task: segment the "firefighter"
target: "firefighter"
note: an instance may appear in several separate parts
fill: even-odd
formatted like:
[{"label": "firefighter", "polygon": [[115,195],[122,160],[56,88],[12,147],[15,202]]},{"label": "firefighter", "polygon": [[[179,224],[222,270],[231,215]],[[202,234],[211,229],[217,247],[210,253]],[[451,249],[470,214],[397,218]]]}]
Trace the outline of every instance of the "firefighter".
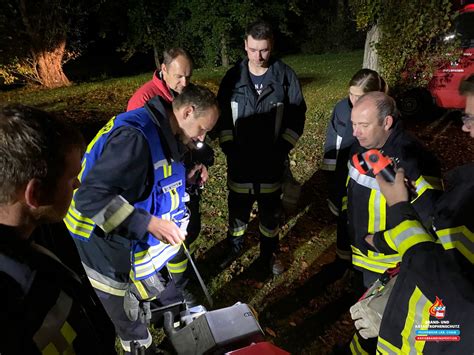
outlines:
[{"label": "firefighter", "polygon": [[[170,105],[176,95],[177,97],[189,83],[192,75],[193,63],[191,56],[185,49],[177,47],[163,51],[163,60],[160,70],[156,70],[152,79],[146,83],[135,92],[128,102],[127,112],[141,107],[153,97],[159,96]],[[189,250],[191,244],[197,239],[201,229],[201,219],[200,204],[202,188],[208,179],[208,168],[214,163],[214,150],[206,143],[202,142],[202,147],[188,151],[185,155],[184,161],[187,172],[194,171],[198,178],[195,184],[188,184],[187,189],[190,198],[186,205],[189,210],[190,216],[185,243]],[[172,276],[176,286],[190,307],[196,303],[196,299],[189,289],[190,274],[187,265],[188,261],[182,248],[167,265],[168,270]]]},{"label": "firefighter", "polygon": [[[376,249],[385,252],[390,249],[395,250],[402,256],[400,272],[387,304],[383,315],[378,338],[377,350],[384,354],[413,353],[426,353],[433,354],[450,353],[463,354],[472,353],[474,346],[473,335],[474,303],[474,223],[472,217],[472,205],[474,201],[474,165],[471,163],[454,170],[448,181],[448,188],[436,205],[433,221],[433,231],[429,234],[421,223],[419,215],[408,202],[409,196],[404,182],[405,174],[402,169],[398,171],[394,184],[390,184],[377,176],[377,180],[389,206],[388,213],[396,226],[384,238],[370,237],[366,241]],[[461,83],[460,93],[466,96],[466,106],[462,129],[467,132],[474,138],[474,74]],[[370,321],[366,319],[365,325],[370,326]],[[429,341],[422,336],[432,336]]]},{"label": "firefighter", "polygon": [[[365,68],[356,72],[349,82],[349,96],[338,102],[334,108],[331,119],[328,125],[324,147],[324,152],[322,170],[327,171],[329,186],[328,206],[330,210],[334,215],[338,216],[341,208],[342,197],[345,195],[345,186],[347,174],[347,163],[349,159],[349,149],[356,139],[353,135],[351,120],[351,112],[353,106],[361,96],[368,92],[377,91],[388,93],[388,86],[382,77],[375,71]],[[336,252],[338,260],[346,264],[350,264],[351,258],[351,254],[350,246],[346,238],[338,238],[337,239],[337,248]],[[345,218],[338,218],[338,223],[345,223]]]},{"label": "firefighter", "polygon": [[276,254],[279,242],[279,221],[281,213],[281,187],[289,152],[295,145],[302,133],[304,127],[306,106],[297,77],[292,69],[279,60],[271,57],[273,46],[273,33],[269,24],[263,21],[257,21],[248,26],[244,41],[247,58],[237,64],[227,72],[220,85],[218,97],[222,112],[218,129],[220,145],[227,159],[227,175],[229,220],[227,238],[230,249],[220,266],[225,269],[243,250],[243,238],[245,234],[254,202],[258,203],[260,242],[260,260],[265,269],[279,275],[284,271],[283,265]]},{"label": "firefighter", "polygon": [[[398,165],[405,168],[410,179],[415,182],[417,198],[413,202],[414,207],[419,212],[424,224],[430,225],[434,203],[441,191],[440,169],[439,163],[434,156],[427,152],[421,144],[402,129],[395,102],[392,98],[381,92],[370,92],[359,98],[352,109],[351,118],[353,129],[353,134],[357,141],[351,147],[349,156],[374,148],[381,149],[387,155],[395,159]],[[356,276],[361,276],[362,280],[354,286],[361,292],[372,284],[386,269],[396,266],[401,259],[397,253],[390,253],[386,254],[378,252],[368,245],[364,239],[368,236],[380,236],[395,227],[387,217],[386,210],[386,202],[379,189],[373,174],[363,175],[355,168],[351,159],[348,163],[347,194],[343,199],[340,219],[346,222],[338,223],[338,239],[350,244],[352,255],[352,263],[355,269],[362,273]],[[354,354],[361,349],[367,351],[375,347],[375,343],[367,342],[360,338],[356,333],[350,345],[351,350]]]},{"label": "firefighter", "polygon": [[80,185],[77,176],[81,168],[80,161],[83,150],[83,140],[79,133],[59,123],[45,112],[21,105],[0,108],[0,181],[0,279],[0,298],[2,306],[0,317],[2,328],[0,335],[0,354],[54,354],[115,354],[115,336],[112,325],[103,308],[92,297],[93,293],[88,284],[84,285],[78,276],[48,249],[32,241],[32,232],[42,224],[59,222],[67,212],[74,189]]},{"label": "firefighter", "polygon": [[[159,95],[152,99],[142,108],[124,113],[112,118],[99,132],[89,145],[82,163],[83,168],[79,176],[82,186],[76,191],[65,221],[70,233],[74,238],[84,267],[90,281],[113,322],[124,349],[130,352],[130,342],[135,341],[142,347],[149,348],[153,340],[145,324],[150,315],[149,301],[158,296],[163,303],[166,294],[164,282],[159,270],[178,253],[185,236],[187,217],[185,185],[186,179],[182,157],[188,146],[194,141],[204,139],[206,134],[215,124],[219,113],[215,96],[207,89],[194,85],[188,85],[173,101],[171,109],[166,109],[168,105]],[[195,176],[195,170],[189,173],[190,180]]]}]

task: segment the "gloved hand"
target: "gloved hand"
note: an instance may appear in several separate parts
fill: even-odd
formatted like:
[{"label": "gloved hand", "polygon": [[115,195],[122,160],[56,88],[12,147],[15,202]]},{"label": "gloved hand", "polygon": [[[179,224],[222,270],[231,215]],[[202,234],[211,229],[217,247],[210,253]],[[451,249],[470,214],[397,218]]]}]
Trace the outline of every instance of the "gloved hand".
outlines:
[{"label": "gloved hand", "polygon": [[130,320],[135,321],[139,319],[144,323],[147,323],[151,318],[150,301],[159,296],[160,293],[165,289],[159,277],[158,273],[153,274],[147,278],[142,280],[135,280],[131,272],[129,284],[129,287],[124,296],[124,310]]},{"label": "gloved hand", "polygon": [[377,337],[380,329],[382,315],[371,309],[368,305],[372,298],[373,297],[369,297],[358,302],[350,308],[351,317],[355,322],[355,326],[361,336],[365,339]]},{"label": "gloved hand", "polygon": [[150,301],[140,301],[134,293],[129,290],[128,289],[124,297],[124,309],[126,314],[128,318],[132,321],[140,320],[142,323],[147,324],[151,319]]}]

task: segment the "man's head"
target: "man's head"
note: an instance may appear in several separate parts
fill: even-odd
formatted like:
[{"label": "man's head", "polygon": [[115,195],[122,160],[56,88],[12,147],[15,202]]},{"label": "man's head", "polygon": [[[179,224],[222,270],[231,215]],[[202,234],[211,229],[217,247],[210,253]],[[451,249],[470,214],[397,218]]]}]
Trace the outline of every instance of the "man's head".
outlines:
[{"label": "man's head", "polygon": [[191,56],[187,51],[181,48],[173,48],[163,52],[163,62],[161,66],[162,77],[170,89],[180,94],[189,83],[192,75],[193,63]]},{"label": "man's head", "polygon": [[466,101],[465,114],[463,117],[463,125],[462,129],[466,132],[469,132],[471,137],[474,138],[474,74],[471,74],[470,76],[461,82],[460,86],[459,91],[461,95],[466,96]]},{"label": "man's head", "polygon": [[84,145],[82,136],[75,130],[57,121],[48,113],[30,107],[19,105],[11,105],[0,109],[0,175],[0,208],[4,209],[14,206],[18,207],[26,219],[39,223],[60,221],[66,213],[72,197],[73,190],[80,186],[77,179],[81,166],[80,161]]},{"label": "man's head", "polygon": [[201,86],[190,84],[172,102],[174,116],[176,116],[177,130],[181,140],[185,145],[193,141],[203,141],[207,132],[213,128],[217,121],[219,114],[218,104],[215,95],[208,89]]},{"label": "man's head", "polygon": [[399,113],[396,107],[395,101],[389,96],[381,92],[371,92],[361,96],[352,109],[351,119],[353,128],[353,134],[357,139],[362,147],[369,149],[374,148],[380,148],[384,145],[391,133],[391,129],[399,117]]},{"label": "man's head", "polygon": [[245,36],[245,48],[249,61],[249,65],[254,68],[267,68],[270,57],[273,44],[273,32],[271,27],[266,21],[257,21],[250,24],[247,28]]}]

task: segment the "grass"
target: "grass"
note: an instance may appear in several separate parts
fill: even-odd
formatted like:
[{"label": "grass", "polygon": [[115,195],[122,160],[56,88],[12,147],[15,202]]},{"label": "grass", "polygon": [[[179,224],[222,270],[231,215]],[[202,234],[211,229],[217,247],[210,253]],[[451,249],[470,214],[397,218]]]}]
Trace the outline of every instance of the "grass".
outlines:
[{"label": "grass", "polygon": [[[312,349],[324,347],[327,341],[308,340],[307,347],[291,334],[297,333],[298,322],[277,323],[274,319],[282,320],[270,305],[288,296],[290,290],[302,285],[320,265],[319,260],[334,241],[334,225],[329,225],[315,206],[325,206],[324,191],[311,185],[319,179],[318,168],[321,162],[326,126],[335,103],[347,95],[347,84],[352,75],[361,67],[363,52],[357,52],[317,55],[296,55],[283,58],[296,72],[301,82],[308,109],[304,134],[291,154],[294,175],[301,182],[306,184],[303,190],[305,203],[297,214],[288,219],[282,229],[282,247],[288,254],[289,270],[282,276],[256,284],[249,284],[247,280],[255,270],[252,265],[258,253],[256,231],[249,228],[249,250],[230,268],[222,272],[217,271],[218,257],[223,251],[222,242],[226,236],[227,201],[225,158],[217,146],[215,164],[210,171],[211,178],[203,194],[203,225],[201,235],[192,246],[217,307],[229,306],[237,301],[247,302],[260,312],[266,323],[261,325],[271,334],[277,333],[276,343],[288,350],[298,353],[311,353]],[[140,75],[79,84],[64,88],[49,90],[22,89],[0,93],[0,102],[19,102],[59,113],[83,127],[90,123],[96,131],[104,121],[125,109],[128,99],[138,87],[151,78],[151,72]],[[224,68],[202,68],[194,71],[193,81],[206,86],[216,92],[220,81],[225,72]],[[328,327],[320,326],[322,336]]]}]

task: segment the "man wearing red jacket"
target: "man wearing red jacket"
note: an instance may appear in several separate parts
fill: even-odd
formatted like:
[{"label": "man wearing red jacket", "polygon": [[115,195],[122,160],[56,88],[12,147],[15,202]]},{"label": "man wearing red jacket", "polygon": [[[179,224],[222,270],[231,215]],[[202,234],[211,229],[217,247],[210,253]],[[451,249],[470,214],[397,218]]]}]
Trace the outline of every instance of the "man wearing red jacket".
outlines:
[{"label": "man wearing red jacket", "polygon": [[163,52],[163,62],[160,69],[155,71],[152,79],[139,88],[130,99],[127,106],[127,112],[144,106],[145,103],[155,96],[160,96],[170,103],[176,95],[181,93],[184,88],[190,83],[193,67],[193,62],[189,53],[185,50],[181,48],[173,48]]}]

